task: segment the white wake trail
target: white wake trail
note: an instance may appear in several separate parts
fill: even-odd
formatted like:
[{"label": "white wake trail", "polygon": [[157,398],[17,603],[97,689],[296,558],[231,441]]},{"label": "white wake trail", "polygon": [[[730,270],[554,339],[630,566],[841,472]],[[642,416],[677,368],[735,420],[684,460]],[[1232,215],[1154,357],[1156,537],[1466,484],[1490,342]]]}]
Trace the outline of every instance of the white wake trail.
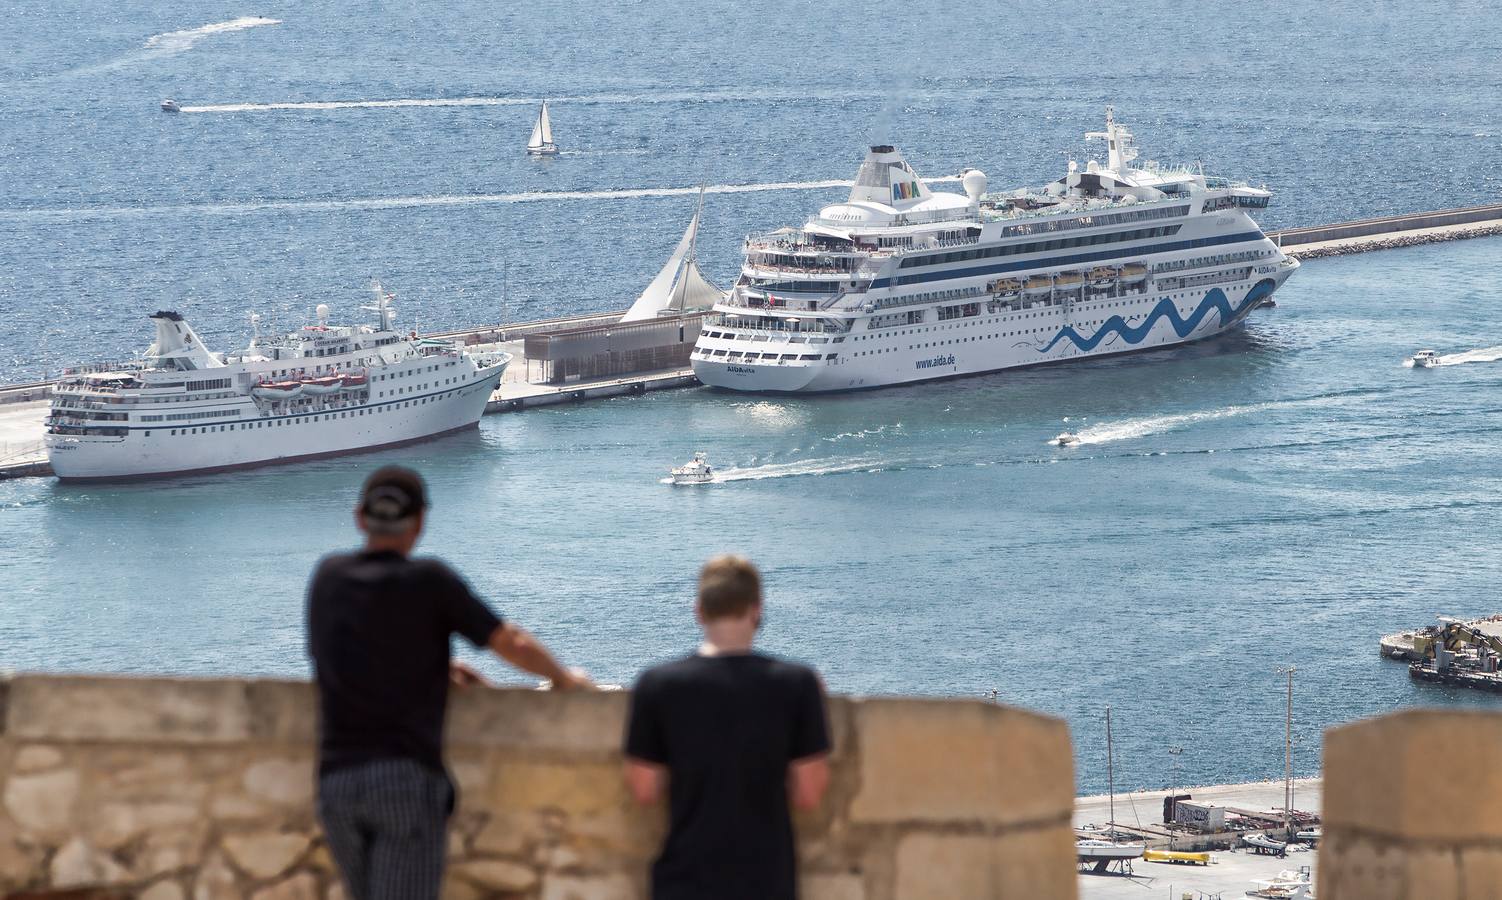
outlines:
[{"label": "white wake trail", "polygon": [[1191,413],[1145,417],[1084,427],[1077,431],[1078,445],[1099,444],[1139,438],[1205,422],[1272,410],[1304,407],[1337,405],[1352,401],[1349,397],[1336,396],[1276,401],[1230,406],[1217,409]]},{"label": "white wake trail", "polygon": [[203,38],[213,35],[242,30],[255,27],[281,24],[281,20],[257,16],[247,16],[223,22],[208,24],[195,28],[162,33],[148,38],[144,45],[145,49],[159,55],[177,53],[186,51]]},{"label": "white wake trail", "polygon": [[[541,104],[543,97],[454,97],[450,98],[390,98],[308,101],[253,102],[183,105],[180,111],[186,113],[236,113],[278,111],[325,111],[355,109],[376,109],[442,107],[528,106]],[[787,95],[771,93],[749,95],[740,91],[701,91],[697,92],[670,92],[637,94],[611,93],[554,96],[546,98],[550,104],[650,104],[792,99],[846,99],[865,95],[853,93],[826,92],[822,95]]]},{"label": "white wake trail", "polygon": [[1502,361],[1502,346],[1482,348],[1452,354],[1442,355],[1437,358],[1441,366],[1458,365],[1479,362],[1493,362]]},{"label": "white wake trail", "polygon": [[[440,195],[334,200],[277,200],[197,204],[147,205],[136,207],[118,207],[0,210],[0,220],[54,221],[58,222],[146,215],[239,214],[268,211],[325,212],[352,210],[382,210],[427,207],[464,206],[543,202],[608,200],[698,195],[700,187],[666,187],[591,191],[537,191],[495,194]],[[710,185],[703,187],[707,194],[730,194],[772,191],[825,189],[852,186],[852,180],[836,180]],[[924,179],[929,182],[956,181],[957,177]]]}]

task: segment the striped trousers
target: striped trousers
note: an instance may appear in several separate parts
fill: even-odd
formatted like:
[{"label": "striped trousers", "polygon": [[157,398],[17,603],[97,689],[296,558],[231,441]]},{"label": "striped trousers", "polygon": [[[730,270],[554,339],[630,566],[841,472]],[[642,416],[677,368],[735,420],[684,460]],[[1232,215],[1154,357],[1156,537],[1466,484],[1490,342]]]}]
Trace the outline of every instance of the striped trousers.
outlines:
[{"label": "striped trousers", "polygon": [[452,808],[453,790],[446,776],[411,760],[395,759],[375,761],[327,773],[318,780],[318,813],[332,855],[342,872],[351,900],[437,900],[440,893],[446,849],[447,819]]}]

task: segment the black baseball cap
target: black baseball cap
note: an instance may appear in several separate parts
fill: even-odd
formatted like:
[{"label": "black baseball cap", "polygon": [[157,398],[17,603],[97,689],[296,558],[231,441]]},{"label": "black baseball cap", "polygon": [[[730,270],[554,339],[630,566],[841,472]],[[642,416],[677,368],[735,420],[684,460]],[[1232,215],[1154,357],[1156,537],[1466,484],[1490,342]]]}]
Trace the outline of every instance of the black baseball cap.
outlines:
[{"label": "black baseball cap", "polygon": [[367,528],[375,533],[399,533],[408,529],[412,519],[428,507],[425,485],[420,475],[412,469],[400,466],[385,466],[372,473],[366,480],[362,489],[359,508],[365,519]]}]

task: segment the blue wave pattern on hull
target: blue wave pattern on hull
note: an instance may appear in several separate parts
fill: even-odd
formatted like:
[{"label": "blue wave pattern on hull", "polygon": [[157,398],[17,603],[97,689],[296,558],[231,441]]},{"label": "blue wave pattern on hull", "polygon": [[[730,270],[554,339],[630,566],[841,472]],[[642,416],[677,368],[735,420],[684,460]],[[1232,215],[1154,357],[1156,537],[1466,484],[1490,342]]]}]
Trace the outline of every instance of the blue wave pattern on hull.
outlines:
[{"label": "blue wave pattern on hull", "polygon": [[1120,335],[1129,344],[1137,344],[1146,338],[1159,319],[1167,318],[1180,339],[1187,338],[1211,311],[1219,311],[1223,323],[1233,323],[1274,290],[1276,285],[1272,280],[1264,279],[1253,287],[1234,310],[1224,292],[1218,288],[1211,289],[1187,319],[1180,319],[1175,303],[1167,297],[1157,304],[1141,325],[1133,327],[1118,315],[1112,315],[1090,338],[1084,338],[1071,326],[1066,326],[1038,352],[1047,353],[1062,340],[1068,337],[1081,351],[1089,352],[1095,349],[1104,339],[1112,334]]}]

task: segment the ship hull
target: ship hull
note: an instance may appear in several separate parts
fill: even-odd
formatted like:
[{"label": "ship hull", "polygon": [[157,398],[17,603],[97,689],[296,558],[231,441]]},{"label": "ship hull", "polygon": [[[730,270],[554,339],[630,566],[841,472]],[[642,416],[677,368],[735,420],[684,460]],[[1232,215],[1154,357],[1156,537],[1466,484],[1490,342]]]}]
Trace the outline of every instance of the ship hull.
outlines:
[{"label": "ship hull", "polygon": [[691,365],[700,382],[714,387],[755,393],[819,393],[861,390],[1163,349],[1216,337],[1238,327],[1251,311],[1272,295],[1292,271],[1288,270],[1239,283],[1170,293],[1138,292],[1130,297],[1088,299],[1063,306],[986,313],[933,327],[868,330],[859,322],[831,360],[792,361],[775,365],[722,362],[695,355]]},{"label": "ship hull", "polygon": [[132,426],[122,436],[48,435],[48,458],[57,477],[64,482],[126,481],[218,472],[300,462],[408,445],[476,427],[501,376],[504,365],[481,372],[464,384],[423,394],[295,415],[258,415],[256,405],[245,403],[246,415],[214,424],[175,429]]}]

